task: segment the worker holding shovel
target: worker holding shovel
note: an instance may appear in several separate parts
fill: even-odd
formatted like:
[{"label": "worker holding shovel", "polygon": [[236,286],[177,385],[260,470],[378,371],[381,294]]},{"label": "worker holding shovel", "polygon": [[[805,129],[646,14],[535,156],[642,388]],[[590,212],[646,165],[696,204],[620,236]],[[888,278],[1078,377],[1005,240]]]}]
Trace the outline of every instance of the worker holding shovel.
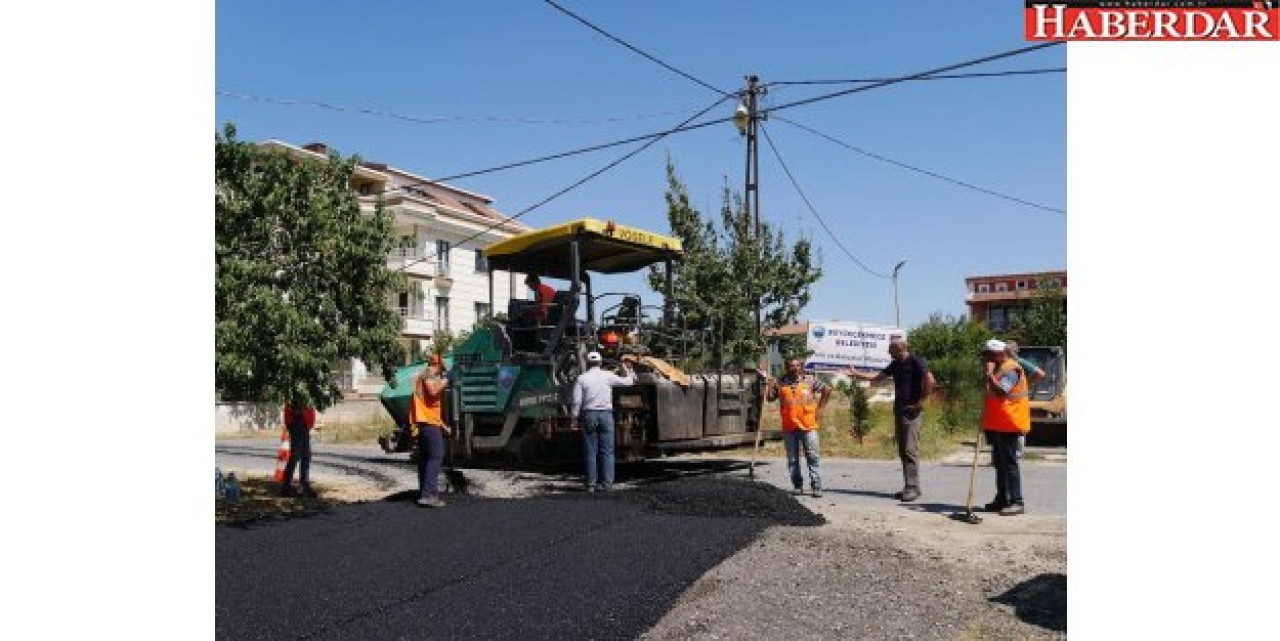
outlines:
[{"label": "worker holding shovel", "polygon": [[987,511],[1008,515],[1023,514],[1025,510],[1021,486],[1017,449],[1019,437],[1030,431],[1030,411],[1027,375],[1018,361],[1007,354],[1005,342],[993,339],[984,344],[985,359],[987,363],[985,396],[981,424],[985,435],[992,448],[992,457],[996,475],[997,494],[994,500],[985,506]]},{"label": "worker holding shovel", "polygon": [[410,423],[417,432],[419,496],[416,502],[419,507],[442,508],[445,504],[439,497],[439,480],[444,452],[444,439],[451,431],[443,419],[442,402],[443,394],[449,383],[444,374],[443,364],[439,354],[432,354],[427,365],[415,380],[410,413]]}]

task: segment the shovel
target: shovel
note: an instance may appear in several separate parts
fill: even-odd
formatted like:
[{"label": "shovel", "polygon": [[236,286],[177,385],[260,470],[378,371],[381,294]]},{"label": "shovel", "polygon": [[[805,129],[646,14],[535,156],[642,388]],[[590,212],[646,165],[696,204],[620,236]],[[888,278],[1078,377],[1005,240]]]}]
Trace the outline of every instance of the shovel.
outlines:
[{"label": "shovel", "polygon": [[975,451],[971,471],[971,475],[965,512],[953,514],[951,518],[971,524],[978,524],[982,522],[982,517],[973,511],[973,497],[976,475],[977,464],[982,440],[982,432],[979,428],[975,442]]}]

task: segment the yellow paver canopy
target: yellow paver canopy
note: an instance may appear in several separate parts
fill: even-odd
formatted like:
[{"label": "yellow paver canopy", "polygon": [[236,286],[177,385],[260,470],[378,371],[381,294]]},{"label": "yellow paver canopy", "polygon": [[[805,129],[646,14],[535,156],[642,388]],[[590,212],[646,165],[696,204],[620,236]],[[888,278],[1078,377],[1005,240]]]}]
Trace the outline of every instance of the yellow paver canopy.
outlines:
[{"label": "yellow paver canopy", "polygon": [[669,259],[678,260],[683,253],[680,239],[597,219],[586,218],[544,229],[528,232],[496,243],[483,250],[491,269],[533,273],[554,278],[571,279],[571,244],[578,240],[582,267],[585,271],[609,274],[631,272]]}]

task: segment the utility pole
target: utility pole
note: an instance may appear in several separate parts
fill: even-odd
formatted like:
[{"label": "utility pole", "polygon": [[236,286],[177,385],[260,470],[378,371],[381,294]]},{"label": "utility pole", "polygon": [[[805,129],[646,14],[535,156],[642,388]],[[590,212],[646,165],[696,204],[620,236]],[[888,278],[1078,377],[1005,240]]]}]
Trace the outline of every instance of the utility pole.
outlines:
[{"label": "utility pole", "polygon": [[[744,199],[744,225],[748,225],[749,242],[756,251],[760,251],[761,233],[758,174],[758,124],[761,117],[758,112],[758,97],[766,91],[756,75],[747,75],[747,85],[742,101],[735,111],[734,120],[740,134],[746,136],[747,142]],[[760,293],[754,274],[748,274],[748,295],[751,300],[757,340],[762,335]],[[759,448],[762,432],[763,421],[757,416],[756,436],[748,476],[754,478],[755,455]],[[763,354],[758,362],[758,368],[766,367]],[[762,386],[765,381],[758,381]]]},{"label": "utility pole", "polygon": [[[758,174],[759,167],[758,156],[758,124],[762,118],[758,111],[758,97],[766,93],[767,89],[759,83],[759,78],[755,75],[749,75],[745,77],[747,84],[742,101],[735,112],[734,121],[740,133],[747,138],[744,196],[745,222],[750,225],[750,241],[757,247],[761,240],[761,231]],[[752,302],[757,334],[761,331],[762,322],[759,295],[752,286],[750,293]]]}]

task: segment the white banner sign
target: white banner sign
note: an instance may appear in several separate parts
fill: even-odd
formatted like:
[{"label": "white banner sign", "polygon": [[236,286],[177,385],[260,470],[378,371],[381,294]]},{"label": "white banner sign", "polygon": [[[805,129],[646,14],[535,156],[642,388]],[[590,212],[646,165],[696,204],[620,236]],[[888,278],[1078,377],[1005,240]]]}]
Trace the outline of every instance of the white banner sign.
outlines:
[{"label": "white banner sign", "polygon": [[851,366],[861,370],[878,372],[888,365],[891,359],[888,352],[889,342],[894,339],[905,340],[906,332],[898,328],[839,321],[824,322],[810,321],[806,347],[814,353],[806,360],[805,369],[827,371],[843,370]]}]

